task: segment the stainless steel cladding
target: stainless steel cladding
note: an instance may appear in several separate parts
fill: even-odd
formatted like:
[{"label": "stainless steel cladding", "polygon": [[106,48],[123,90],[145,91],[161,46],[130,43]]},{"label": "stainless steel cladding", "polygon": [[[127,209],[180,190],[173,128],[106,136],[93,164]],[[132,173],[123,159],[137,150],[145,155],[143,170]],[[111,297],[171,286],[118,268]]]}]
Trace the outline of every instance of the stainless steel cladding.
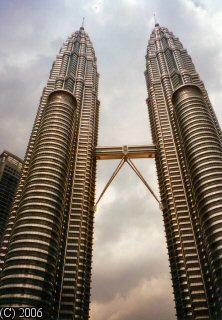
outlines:
[{"label": "stainless steel cladding", "polygon": [[[147,50],[145,75],[147,84],[148,96],[147,102],[150,119],[153,141],[156,146],[156,161],[160,191],[163,205],[163,213],[170,263],[177,315],[178,319],[221,319],[221,313],[219,297],[221,282],[216,282],[214,274],[221,279],[218,241],[222,236],[220,227],[221,217],[219,213],[214,214],[215,209],[210,204],[212,199],[204,198],[199,185],[203,183],[200,173],[207,175],[203,158],[199,163],[203,151],[197,144],[196,135],[192,142],[192,156],[197,158],[192,161],[197,167],[191,169],[187,159],[190,155],[184,149],[188,135],[198,134],[198,130],[194,132],[182,131],[180,117],[180,123],[176,121],[172,99],[172,94],[179,87],[186,84],[195,84],[201,88],[206,110],[198,108],[193,104],[189,109],[190,114],[192,113],[193,120],[186,114],[187,118],[183,115],[184,124],[189,126],[188,122],[203,117],[208,113],[214,133],[217,138],[217,148],[221,142],[221,131],[203,84],[197,73],[190,57],[179,40],[167,29],[156,24],[149,41]],[[202,221],[199,217],[199,209],[200,205],[211,212],[204,216]],[[208,175],[216,175],[216,168],[209,163]],[[196,178],[195,189],[199,180],[198,191],[194,190],[193,180]],[[174,100],[182,89],[178,89],[174,95]],[[217,266],[212,264],[213,255],[217,262]],[[211,131],[211,138],[207,138],[206,144],[213,140]],[[220,149],[215,157],[221,157],[222,153]],[[221,195],[218,189],[216,196],[218,200]],[[207,222],[203,230],[203,219]],[[204,252],[211,252],[209,258]],[[202,135],[203,143],[206,135]],[[211,214],[214,219],[208,219]],[[204,240],[208,238],[209,244]],[[198,110],[198,116],[194,115]],[[196,192],[200,194],[196,197]]]},{"label": "stainless steel cladding", "polygon": [[98,77],[95,53],[91,42],[83,27],[70,36],[63,45],[52,67],[47,85],[44,89],[25,157],[21,180],[4,238],[0,254],[2,271],[1,275],[0,288],[1,295],[0,300],[1,305],[8,305],[45,306],[45,318],[50,319],[88,319],[89,311],[92,249],[96,163],[95,149],[97,142],[99,106],[98,95]]},{"label": "stainless steel cladding", "polygon": [[200,223],[207,257],[209,261],[210,271],[212,274],[215,288],[214,297],[215,303],[217,300],[222,307],[222,257],[221,253],[222,237],[222,147],[221,140],[215,127],[212,117],[200,88],[194,85],[183,85],[176,90],[173,95],[173,100],[175,108],[175,114],[180,134],[181,143],[183,146],[184,156],[188,165],[192,184],[192,188],[197,208],[197,213]]},{"label": "stainless steel cladding", "polygon": [[64,207],[69,168],[69,164],[71,156],[75,122],[76,100],[72,94],[63,90],[58,90],[53,92],[49,95],[48,102],[44,110],[40,127],[35,143],[30,161],[29,170],[24,185],[21,199],[18,208],[16,218],[11,235],[8,251],[5,260],[4,268],[1,276],[0,299],[1,303],[7,306],[11,305],[26,306],[32,305],[39,307],[49,308],[51,304],[56,280],[56,269],[60,252],[60,237],[64,215]]}]

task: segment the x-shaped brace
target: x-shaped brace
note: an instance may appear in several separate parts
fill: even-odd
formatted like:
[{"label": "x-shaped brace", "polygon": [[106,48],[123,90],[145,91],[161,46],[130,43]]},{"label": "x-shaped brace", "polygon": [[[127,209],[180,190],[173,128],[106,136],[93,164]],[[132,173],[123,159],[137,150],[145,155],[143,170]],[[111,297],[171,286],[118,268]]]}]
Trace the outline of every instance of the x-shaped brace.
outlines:
[{"label": "x-shaped brace", "polygon": [[149,191],[153,196],[158,203],[161,210],[163,210],[162,204],[149,185],[141,173],[137,168],[130,158],[128,157],[127,153],[125,153],[109,180],[105,186],[98,199],[95,204],[94,208],[94,212],[95,212],[98,204],[111,183],[117,175],[125,163],[129,163],[128,164],[133,170],[141,180]]}]

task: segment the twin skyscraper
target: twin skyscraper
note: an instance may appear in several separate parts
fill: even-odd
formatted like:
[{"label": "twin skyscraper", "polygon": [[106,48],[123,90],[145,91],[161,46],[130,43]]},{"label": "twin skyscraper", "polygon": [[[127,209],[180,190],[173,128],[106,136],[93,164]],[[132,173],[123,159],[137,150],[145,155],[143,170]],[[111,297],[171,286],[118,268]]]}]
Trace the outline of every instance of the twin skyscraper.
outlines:
[{"label": "twin skyscraper", "polygon": [[[45,319],[58,320],[89,319],[89,313],[93,231],[96,164],[95,152],[97,144],[99,108],[98,91],[98,76],[95,53],[92,44],[85,30],[82,26],[79,31],[72,34],[63,45],[53,64],[47,84],[43,92],[26,153],[19,185],[2,243],[0,255],[1,272],[0,283],[0,305],[44,308]],[[145,74],[148,92],[147,102],[153,141],[156,148],[156,162],[163,212],[177,316],[180,320],[193,319],[222,319],[222,140],[221,131],[204,86],[197,73],[190,57],[178,39],[167,29],[156,24],[148,43]]]}]

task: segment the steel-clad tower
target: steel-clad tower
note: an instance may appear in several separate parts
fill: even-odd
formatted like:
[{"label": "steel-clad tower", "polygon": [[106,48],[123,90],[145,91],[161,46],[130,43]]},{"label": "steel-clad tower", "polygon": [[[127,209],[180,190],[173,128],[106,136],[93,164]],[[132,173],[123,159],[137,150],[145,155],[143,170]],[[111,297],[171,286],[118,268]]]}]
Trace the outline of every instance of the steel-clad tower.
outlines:
[{"label": "steel-clad tower", "polygon": [[96,163],[94,152],[97,141],[99,104],[98,97],[98,77],[95,53],[90,40],[82,25],[80,30],[71,35],[63,45],[52,67],[47,85],[44,89],[28,146],[24,162],[21,179],[11,215],[4,238],[1,254],[1,265],[2,269],[0,285],[0,306],[28,306],[43,307],[45,311],[44,319],[88,319],[90,290],[93,225],[93,210],[95,185]]},{"label": "steel-clad tower", "polygon": [[222,154],[221,131],[204,86],[197,73],[190,57],[178,39],[168,29],[161,27],[156,23],[148,44],[145,75],[147,84],[148,94],[147,101],[152,133],[153,141],[157,148],[156,163],[160,190],[163,207],[163,213],[173,285],[177,315],[178,319],[222,319],[222,176]]}]

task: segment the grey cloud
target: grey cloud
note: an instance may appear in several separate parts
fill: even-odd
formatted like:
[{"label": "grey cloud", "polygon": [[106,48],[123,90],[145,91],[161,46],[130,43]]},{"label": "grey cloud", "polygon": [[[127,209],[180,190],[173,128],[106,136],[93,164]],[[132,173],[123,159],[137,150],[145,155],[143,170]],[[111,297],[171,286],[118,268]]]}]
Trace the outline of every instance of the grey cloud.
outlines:
[{"label": "grey cloud", "polygon": [[[99,259],[93,275],[93,282],[95,283],[93,290],[94,301],[97,302],[112,300],[118,292],[121,296],[127,296],[130,291],[137,286],[141,285],[144,280],[148,281],[154,279],[158,279],[163,276],[167,276],[169,281],[169,273],[165,272],[168,266],[166,254],[161,247],[163,244],[163,238],[159,239],[159,245],[155,245],[154,241],[152,246],[144,241],[139,244],[143,249],[143,255],[138,255],[131,253],[131,256],[125,258],[119,259],[119,257],[115,257],[115,249],[109,251],[108,249],[105,256],[100,258]],[[118,249],[118,246],[114,244],[114,248]],[[128,232],[125,236],[131,236]],[[150,239],[152,242],[153,238],[151,235]],[[125,251],[129,249],[125,247]]]},{"label": "grey cloud", "polygon": [[1,75],[3,75],[0,79],[0,107],[1,129],[0,142],[1,148],[10,150],[21,156],[23,155],[30,134],[40,95],[41,90],[44,83],[42,78],[44,74],[43,71],[46,65],[48,66],[49,62],[47,57],[40,56],[33,62],[29,66],[22,68],[6,64],[1,71]]},{"label": "grey cloud", "polygon": [[[111,301],[106,303],[100,304],[98,309],[96,304],[92,304],[92,315],[94,319],[103,320],[101,319],[114,320],[133,320],[137,319],[141,320],[148,319],[169,320],[175,318],[174,311],[172,307],[172,301],[165,297],[165,292],[171,291],[168,280],[164,277],[160,277],[157,279],[153,279],[150,281],[145,281],[138,287],[136,287],[132,290],[125,296],[118,294]],[[171,308],[169,312],[169,305],[171,305]],[[116,310],[114,306],[117,306]]]},{"label": "grey cloud", "polygon": [[[139,285],[145,280],[165,274],[169,277],[167,257],[165,249],[163,249],[165,240],[164,236],[161,213],[154,204],[154,200],[142,184],[137,184],[138,178],[126,168],[125,171],[119,177],[114,185],[117,190],[116,201],[110,205],[106,204],[106,199],[102,200],[103,205],[98,208],[95,227],[95,241],[94,248],[97,259],[94,260],[93,267],[93,291],[94,301],[98,302],[112,300],[117,293],[126,296],[135,286]],[[124,178],[124,174],[127,174],[127,185]],[[140,162],[140,171],[142,167]],[[129,206],[129,199],[131,203]]]}]

